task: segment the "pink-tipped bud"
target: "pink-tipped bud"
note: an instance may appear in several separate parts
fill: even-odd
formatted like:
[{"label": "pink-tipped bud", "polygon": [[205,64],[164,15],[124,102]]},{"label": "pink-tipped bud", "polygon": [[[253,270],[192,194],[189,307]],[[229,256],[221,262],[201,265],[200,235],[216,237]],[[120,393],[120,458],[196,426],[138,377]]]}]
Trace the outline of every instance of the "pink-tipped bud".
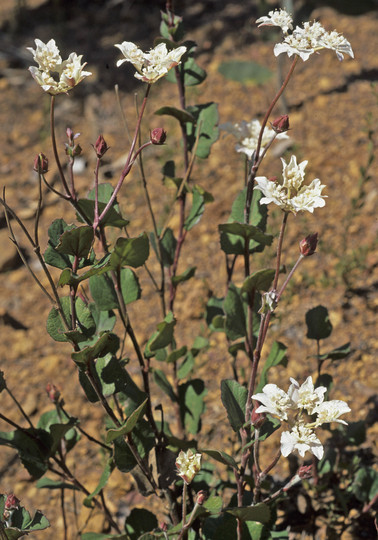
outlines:
[{"label": "pink-tipped bud", "polygon": [[162,128],[154,128],[150,133],[150,139],[153,145],[160,145],[164,144],[167,135],[166,131]]},{"label": "pink-tipped bud", "polygon": [[305,479],[311,478],[313,474],[312,469],[313,468],[312,465],[307,465],[309,466],[301,466],[298,471],[297,473],[300,478]]},{"label": "pink-tipped bud", "polygon": [[318,233],[314,233],[301,240],[299,244],[301,254],[304,256],[309,256],[315,253],[318,241]]},{"label": "pink-tipped bud", "polygon": [[268,180],[271,182],[277,182],[278,178],[277,176],[271,176],[273,177],[269,177]]},{"label": "pink-tipped bud", "polygon": [[196,503],[201,506],[202,506],[206,499],[206,495],[205,491],[202,490],[197,493]]},{"label": "pink-tipped bud", "polygon": [[264,423],[266,418],[266,414],[264,413],[257,413],[256,411],[260,406],[260,404],[256,405],[255,405],[252,411],[251,416],[251,423],[256,429],[260,429]]},{"label": "pink-tipped bud", "polygon": [[168,530],[168,526],[166,522],[161,522],[159,525],[159,527],[162,531],[167,532]]},{"label": "pink-tipped bud", "polygon": [[95,144],[93,146],[94,149],[98,158],[101,159],[109,148],[103,136],[100,134],[97,139]]},{"label": "pink-tipped bud", "polygon": [[48,382],[46,386],[46,391],[49,398],[53,403],[57,403],[60,397],[60,392],[56,386],[52,383]]},{"label": "pink-tipped bud", "polygon": [[5,510],[9,510],[8,511],[18,508],[20,501],[13,493],[12,493],[8,495],[5,504]]},{"label": "pink-tipped bud", "polygon": [[273,123],[271,124],[273,129],[276,133],[280,133],[285,132],[289,130],[289,116],[287,115],[283,115],[275,119]]},{"label": "pink-tipped bud", "polygon": [[40,153],[35,157],[34,164],[34,169],[37,173],[42,174],[44,174],[48,172],[48,160],[46,156],[42,153]]}]

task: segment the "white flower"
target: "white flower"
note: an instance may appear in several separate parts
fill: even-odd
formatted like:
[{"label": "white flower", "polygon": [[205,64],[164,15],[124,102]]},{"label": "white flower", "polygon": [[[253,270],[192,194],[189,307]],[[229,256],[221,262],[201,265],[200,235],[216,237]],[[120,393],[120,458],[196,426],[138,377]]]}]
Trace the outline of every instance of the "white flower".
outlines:
[{"label": "white flower", "polygon": [[292,30],[293,28],[293,21],[292,16],[283,9],[278,9],[280,10],[269,11],[268,16],[264,16],[256,20],[256,24],[259,23],[257,27],[266,26],[276,26],[280,27],[285,34],[287,33],[289,29]]},{"label": "white flower", "polygon": [[[230,122],[220,125],[220,129],[221,129],[231,134],[236,138],[238,142],[235,147],[237,152],[247,154],[248,159],[252,159],[254,153],[257,147],[257,143],[261,128],[261,123],[257,118],[249,122],[243,121],[240,123],[233,124]],[[274,130],[266,126],[263,133],[261,145],[261,151],[267,145],[275,134]],[[286,132],[276,134],[276,139],[288,139],[289,137]]]},{"label": "white flower", "polygon": [[73,51],[67,60],[63,61],[53,38],[46,44],[36,38],[36,50],[31,48],[27,48],[33,55],[34,60],[38,63],[38,68],[30,65],[29,70],[32,76],[45,92],[55,95],[61,93],[66,93],[80,82],[87,76],[91,75],[91,73],[83,70],[86,64],[81,64],[82,55],[78,56]]},{"label": "white flower", "polygon": [[187,50],[185,46],[181,46],[168,52],[165,42],[160,44],[146,53],[137,47],[134,43],[126,41],[120,44],[116,44],[115,47],[119,48],[125,58],[121,59],[117,61],[117,67],[121,66],[124,62],[131,62],[137,71],[135,77],[149,84],[153,83],[168,73],[171,68],[179,64],[182,56]]},{"label": "white flower", "polygon": [[[277,56],[283,53],[287,53],[290,58],[293,55],[299,55],[305,62],[314,53],[324,49],[330,49],[335,51],[339,60],[343,60],[343,54],[347,54],[354,58],[353,51],[349,42],[340,34],[335,31],[327,32],[321,24],[316,21],[303,23],[303,27],[297,26],[293,31],[292,19],[290,15],[284,10],[278,10],[269,12],[269,16],[262,17],[256,21],[261,26],[280,26],[285,34],[283,42],[276,44],[274,48],[274,54]],[[288,34],[289,30],[292,30],[292,34]]]},{"label": "white flower", "polygon": [[268,204],[273,202],[287,212],[291,212],[296,214],[300,211],[306,210],[313,213],[315,207],[323,207],[325,203],[322,191],[325,185],[322,185],[319,179],[314,179],[309,186],[303,185],[305,173],[304,170],[308,161],[304,161],[297,166],[296,157],[292,156],[288,165],[282,158],[283,170],[283,183],[282,185],[265,177],[256,177],[256,185],[254,188],[263,192],[264,196],[260,201],[260,204]]},{"label": "white flower", "polygon": [[191,483],[194,478],[201,468],[201,454],[199,453],[194,454],[191,449],[186,452],[180,451],[175,463],[178,471],[178,476],[180,476],[185,482],[187,484]]},{"label": "white flower", "polygon": [[36,49],[29,47],[26,48],[33,54],[33,58],[38,64],[40,70],[45,72],[52,71],[57,71],[58,67],[62,62],[59,50],[56,45],[55,41],[52,39],[45,45],[40,39],[35,39]]},{"label": "white flower", "polygon": [[352,411],[349,407],[346,402],[339,400],[332,400],[321,403],[314,408],[313,413],[318,415],[314,425],[318,426],[325,423],[335,422],[340,423],[347,425],[347,422],[338,418],[340,415]]},{"label": "white flower", "polygon": [[328,388],[322,386],[315,388],[311,376],[309,376],[304,383],[300,387],[296,379],[290,378],[292,384],[290,388],[292,392],[291,396],[296,405],[300,409],[305,409],[309,415],[314,414],[316,407],[320,406],[324,400],[324,395]]},{"label": "white flower", "polygon": [[286,457],[291,453],[297,450],[300,456],[304,457],[306,451],[309,451],[319,459],[322,459],[324,452],[323,446],[312,430],[304,425],[299,424],[294,426],[290,432],[286,431],[281,434],[281,452],[284,457]]},{"label": "white flower", "polygon": [[263,387],[262,392],[252,396],[252,398],[260,402],[261,404],[256,411],[258,413],[268,413],[278,417],[281,420],[288,420],[288,411],[293,408],[293,402],[290,396],[276,385],[274,384],[268,384]]},{"label": "white flower", "polygon": [[347,54],[353,58],[354,58],[354,54],[350,44],[343,36],[339,34],[335,31],[329,32],[331,33],[326,33],[321,37],[320,42],[324,48],[334,50],[339,60],[342,61],[344,57],[342,53]]}]

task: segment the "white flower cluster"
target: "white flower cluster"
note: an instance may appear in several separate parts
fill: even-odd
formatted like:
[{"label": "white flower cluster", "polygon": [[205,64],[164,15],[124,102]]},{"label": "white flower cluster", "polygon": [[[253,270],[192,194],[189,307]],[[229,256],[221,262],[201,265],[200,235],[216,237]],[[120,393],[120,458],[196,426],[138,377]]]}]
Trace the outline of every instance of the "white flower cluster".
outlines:
[{"label": "white flower cluster", "polygon": [[185,482],[186,484],[190,484],[201,468],[201,453],[193,453],[190,449],[186,452],[180,451],[175,463],[177,468],[178,474]]},{"label": "white flower cluster", "polygon": [[117,61],[117,67],[121,66],[124,62],[131,62],[137,71],[135,77],[149,84],[153,83],[168,73],[171,68],[179,64],[182,56],[187,50],[185,46],[181,46],[168,52],[166,45],[162,43],[158,45],[153,49],[145,53],[133,43],[124,41],[123,43],[114,45],[119,48],[125,58]]},{"label": "white flower cluster", "polygon": [[[266,384],[260,393],[253,395],[252,399],[259,401],[261,405],[256,409],[256,413],[268,413],[287,423],[290,431],[284,431],[281,435],[281,452],[284,457],[297,450],[300,456],[304,457],[306,451],[309,451],[319,459],[323,458],[324,450],[323,445],[314,433],[314,429],[325,423],[336,422],[346,424],[344,420],[338,418],[351,410],[345,401],[338,400],[324,401],[325,387],[314,388],[311,375],[300,387],[296,379],[290,378],[291,384],[287,393],[274,384]],[[315,419],[311,421],[306,416],[316,415]]]},{"label": "white flower cluster", "polygon": [[38,66],[30,66],[29,70],[32,76],[45,92],[54,95],[62,93],[66,93],[79,83],[83,79],[92,74],[83,70],[86,64],[81,64],[82,55],[79,56],[74,52],[70,54],[67,60],[62,61],[59,50],[56,45],[55,41],[52,39],[46,44],[39,39],[35,39],[36,49],[30,47],[26,48],[33,54],[33,59],[37,62]]},{"label": "white flower cluster", "polygon": [[[319,22],[305,22],[302,27],[297,26],[293,31],[293,24],[292,17],[284,10],[281,9],[269,12],[268,16],[259,18],[256,22],[260,26],[277,26],[281,28],[284,34],[284,41],[275,45],[274,50],[275,57],[282,53],[287,53],[290,58],[294,54],[300,56],[304,62],[314,53],[324,49],[331,49],[335,52],[339,60],[343,60],[345,53],[354,58],[354,54],[350,44],[343,36],[335,31],[327,32]],[[288,30],[292,30],[292,34],[288,34]]]},{"label": "white flower cluster", "polygon": [[263,192],[264,196],[260,201],[260,204],[268,204],[272,202],[281,207],[284,211],[296,214],[300,211],[308,211],[313,213],[315,207],[323,207],[325,204],[324,197],[321,193],[325,185],[322,185],[319,179],[314,179],[310,185],[303,185],[305,173],[304,169],[309,161],[304,161],[297,165],[296,156],[292,155],[288,165],[282,157],[281,159],[283,166],[283,181],[282,185],[265,177],[256,177],[256,184],[255,188]]},{"label": "white flower cluster", "polygon": [[[261,128],[261,124],[257,118],[249,122],[243,121],[240,123],[233,124],[229,122],[220,125],[220,130],[221,129],[233,135],[238,141],[235,147],[236,151],[247,155],[248,159],[251,159],[257,147],[257,143]],[[265,126],[262,138],[261,147],[261,151],[267,145],[275,134],[275,131]],[[276,134],[276,139],[288,139],[289,137],[286,132]]]}]

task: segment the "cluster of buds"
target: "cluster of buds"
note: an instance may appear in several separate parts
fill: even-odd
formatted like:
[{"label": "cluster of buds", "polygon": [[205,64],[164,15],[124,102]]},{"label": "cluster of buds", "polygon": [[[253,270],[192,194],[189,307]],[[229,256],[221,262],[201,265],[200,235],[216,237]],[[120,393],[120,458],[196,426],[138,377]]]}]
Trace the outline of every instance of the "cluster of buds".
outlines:
[{"label": "cluster of buds", "polygon": [[72,158],[79,156],[81,154],[82,150],[81,146],[74,141],[80,136],[80,133],[76,133],[75,135],[71,128],[68,127],[66,130],[66,134],[69,142],[65,144],[65,151],[68,156]]},{"label": "cluster of buds", "polygon": [[272,128],[277,134],[285,132],[289,130],[289,116],[287,115],[283,115],[275,119],[271,124]]},{"label": "cluster of buds", "polygon": [[4,520],[8,521],[11,516],[12,512],[18,508],[20,503],[20,500],[12,493],[8,495],[7,496],[4,508]]}]

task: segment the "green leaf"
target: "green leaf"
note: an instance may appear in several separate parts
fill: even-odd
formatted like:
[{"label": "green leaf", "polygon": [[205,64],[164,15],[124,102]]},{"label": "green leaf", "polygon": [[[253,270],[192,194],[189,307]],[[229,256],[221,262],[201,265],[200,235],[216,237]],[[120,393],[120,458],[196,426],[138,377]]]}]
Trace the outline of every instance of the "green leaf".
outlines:
[{"label": "green leaf", "polygon": [[177,243],[177,241],[171,228],[167,228],[165,231],[163,236],[160,240],[160,255],[156,243],[156,239],[155,235],[151,233],[150,237],[150,241],[153,248],[158,258],[161,256],[162,260],[164,266],[168,267],[172,265],[174,261],[175,254]]},{"label": "green leaf", "polygon": [[[209,327],[210,331],[224,331],[225,315],[223,307],[224,298],[211,297],[207,302],[205,319],[206,317],[206,322]],[[221,320],[223,324],[219,325],[219,320]]]},{"label": "green leaf", "polygon": [[[54,340],[59,342],[70,341],[77,343],[88,340],[95,332],[96,326],[89,308],[80,297],[77,297],[75,303],[76,310],[77,328],[73,331],[67,332],[62,322],[59,312],[56,308],[52,308],[48,316],[46,326],[48,333]],[[70,297],[62,297],[60,300],[63,311],[67,322],[71,320],[71,312]]]},{"label": "green leaf", "polygon": [[73,272],[71,268],[65,268],[61,274],[58,282],[58,286],[70,285],[77,286],[83,281],[90,278],[91,276],[98,275],[102,274],[108,270],[110,266],[109,264],[110,254],[108,254],[95,264],[92,264],[91,268],[79,275]]},{"label": "green leaf", "polygon": [[113,269],[119,269],[125,266],[131,266],[135,268],[142,266],[148,258],[149,254],[149,241],[146,233],[143,234],[135,238],[118,238],[110,257],[110,264]]},{"label": "green leaf", "polygon": [[255,390],[255,393],[261,392],[262,388],[267,384],[268,380],[268,371],[273,367],[280,365],[287,366],[288,359],[286,355],[287,347],[283,343],[279,342],[274,342],[271,348],[269,355],[264,364],[260,377],[259,383]]},{"label": "green leaf", "polygon": [[223,308],[226,315],[225,328],[227,337],[232,341],[240,338],[244,338],[246,334],[246,319],[245,306],[242,301],[240,291],[233,283],[230,283],[226,297],[223,303]]},{"label": "green leaf", "polygon": [[64,232],[72,230],[75,226],[73,225],[67,225],[63,219],[57,219],[53,221],[48,230],[49,241],[48,242],[48,246],[44,254],[44,259],[46,263],[52,266],[62,269],[72,266],[71,260],[69,256],[65,254],[62,254],[56,251],[56,247],[58,246],[61,236]]},{"label": "green leaf", "polygon": [[[182,44],[187,47],[187,52],[183,55],[181,63],[178,67],[181,77],[185,86],[193,86],[201,84],[205,80],[206,76],[206,71],[196,64],[194,57],[194,52],[197,46],[195,42],[191,41],[186,41]],[[176,79],[175,74],[173,69],[167,75],[165,79],[173,83],[177,83]]]},{"label": "green leaf", "polygon": [[159,323],[157,326],[157,330],[151,337],[148,341],[146,345],[144,354],[146,358],[153,356],[156,351],[163,348],[172,343],[173,337],[174,327],[176,323],[176,319],[174,317],[172,312],[169,312],[166,316],[163,322]]},{"label": "green leaf", "polygon": [[[273,240],[273,236],[265,234],[262,230],[255,226],[237,222],[221,224],[218,227],[221,237],[221,249],[228,254],[242,254],[240,253],[235,253],[235,248],[231,243],[231,247],[229,244],[228,237],[223,235],[233,235],[244,239],[243,246],[246,244],[244,243],[253,240],[257,243],[264,246],[271,245]],[[244,247],[243,248],[243,254],[244,252]]]},{"label": "green leaf", "polygon": [[249,276],[245,279],[242,286],[241,291],[250,293],[254,290],[263,291],[268,291],[270,288],[274,278],[275,273],[275,269],[264,269],[255,272]]},{"label": "green leaf", "polygon": [[144,415],[147,404],[148,399],[146,399],[127,419],[124,424],[120,427],[115,429],[108,429],[106,436],[106,443],[110,443],[119,437],[123,437],[123,436],[132,432],[140,418]]},{"label": "green leaf", "polygon": [[[132,439],[141,458],[144,459],[155,445],[155,438],[150,426],[144,419],[140,419],[138,423],[135,427],[132,433]],[[122,472],[130,472],[136,465],[136,461],[131,451],[124,440],[122,438],[118,438],[113,441],[114,447],[114,460],[117,467]]]},{"label": "green leaf", "polygon": [[172,402],[177,402],[177,398],[174,391],[172,386],[168,380],[165,374],[162,370],[156,369],[154,369],[154,373],[153,371],[155,383],[165,392],[165,394],[169,396]]},{"label": "green leaf", "polygon": [[61,235],[59,243],[56,247],[56,251],[62,254],[71,255],[80,258],[87,258],[92,246],[94,238],[94,232],[92,227],[88,226],[84,226],[80,227],[74,228],[65,232]]},{"label": "green leaf", "polygon": [[178,379],[181,380],[185,378],[192,372],[195,365],[193,352],[189,352],[189,353],[183,361],[178,369],[177,374]]},{"label": "green leaf", "polygon": [[271,517],[271,513],[268,504],[261,503],[254,506],[241,507],[231,508],[227,508],[223,510],[243,521],[257,521],[261,523],[268,523]]},{"label": "green leaf", "polygon": [[125,524],[125,530],[127,533],[130,540],[138,540],[142,534],[153,530],[158,527],[158,522],[154,514],[146,509],[142,508],[133,508],[130,513],[126,519]]},{"label": "green leaf", "polygon": [[187,431],[192,434],[197,434],[201,428],[201,416],[205,409],[204,397],[206,396],[207,392],[203,381],[199,379],[195,379],[179,385],[179,402],[181,419]]},{"label": "green leaf", "polygon": [[114,350],[115,345],[119,343],[119,339],[116,335],[109,332],[104,332],[97,340],[94,345],[85,347],[81,350],[71,354],[72,359],[74,360],[76,364],[86,366],[90,362],[100,357],[104,356],[108,353]]},{"label": "green leaf", "polygon": [[236,470],[238,470],[238,466],[233,457],[229,455],[222,451],[207,449],[201,449],[200,452],[208,455],[217,461],[226,465]]},{"label": "green leaf", "polygon": [[161,116],[164,115],[168,115],[173,117],[177,119],[181,124],[188,123],[195,123],[195,117],[189,112],[185,110],[179,109],[178,109],[174,107],[165,106],[157,110],[154,114]]},{"label": "green leaf", "polygon": [[329,314],[327,308],[319,304],[318,306],[306,312],[306,318],[307,332],[306,337],[309,339],[313,339],[317,340],[324,339],[330,336],[332,331],[332,325],[329,319]]},{"label": "green leaf", "polygon": [[[267,221],[267,205],[260,205],[259,202],[263,195],[261,191],[255,191],[253,195],[250,216],[250,225],[256,227],[261,231],[265,233]],[[245,251],[245,239],[238,235],[223,231],[221,233],[221,248],[225,253],[232,254],[237,254],[244,255]],[[232,223],[237,222],[243,225],[244,219],[244,210],[246,202],[246,195],[247,191],[245,187],[237,196],[233,204],[230,216],[228,223]],[[249,243],[249,253],[260,252],[264,250],[266,243],[261,243],[256,239],[251,239]]]},{"label": "green leaf", "polygon": [[165,12],[161,11],[161,15],[160,34],[165,38],[169,39],[173,39],[173,42],[179,42],[183,39],[184,35],[184,27],[182,21],[182,17],[177,15],[173,15],[172,12]]},{"label": "green leaf", "polygon": [[196,156],[202,158],[207,158],[210,153],[211,147],[217,140],[219,135],[218,120],[218,113],[217,104],[210,102],[211,103],[188,107],[187,109],[196,119],[196,124],[186,124],[186,129],[189,148],[191,152],[193,148],[198,135],[199,133],[198,143],[196,151]]},{"label": "green leaf", "polygon": [[48,466],[48,459],[50,455],[49,451],[52,440],[50,435],[45,430],[27,428],[22,431],[16,430],[12,432],[0,432],[0,445],[9,446],[17,450],[21,461],[23,465],[33,479],[37,479],[43,476],[47,470]]},{"label": "green leaf", "polygon": [[[105,217],[101,222],[102,225],[107,226],[112,226],[118,228],[123,228],[129,224],[129,220],[123,218],[120,213],[118,203],[115,201],[107,213]],[[77,203],[80,212],[83,214],[92,222],[94,221],[95,197],[95,191],[93,188],[89,193],[86,199],[80,199]],[[112,195],[114,190],[112,186],[108,183],[98,184],[98,207],[99,215],[101,214]],[[77,215],[80,222],[81,220],[80,215]]]},{"label": "green leaf", "polygon": [[185,221],[184,227],[188,231],[192,229],[200,220],[204,212],[205,208],[205,204],[213,201],[213,197],[209,193],[205,191],[199,186],[194,186],[192,190],[192,204],[190,212]]},{"label": "green leaf", "polygon": [[172,277],[172,283],[175,287],[176,286],[180,283],[187,281],[193,277],[194,277],[196,271],[196,267],[190,267],[181,274]]},{"label": "green leaf", "polygon": [[347,342],[339,347],[332,350],[331,351],[317,356],[318,359],[322,361],[329,360],[339,360],[348,357],[351,353],[352,351],[350,342]]},{"label": "green leaf", "polygon": [[266,67],[251,61],[239,61],[233,60],[231,61],[223,62],[219,65],[218,70],[225,78],[244,84],[251,84],[256,85],[263,84],[272,77],[272,72]]},{"label": "green leaf", "polygon": [[[118,301],[113,282],[108,274],[103,274],[90,277],[89,282],[90,291],[97,308],[101,311],[107,311],[118,308]],[[141,295],[141,290],[138,278],[131,268],[121,268],[120,273],[120,280],[122,296],[126,305],[139,299]]]},{"label": "green leaf", "polygon": [[36,483],[36,487],[39,489],[67,489],[79,491],[81,490],[78,487],[73,484],[59,480],[55,480],[45,477],[39,479]]},{"label": "green leaf", "polygon": [[364,467],[358,470],[352,485],[350,489],[357,499],[363,503],[367,503],[371,501],[375,497],[378,492],[378,472],[371,467]]},{"label": "green leaf", "polygon": [[245,387],[240,385],[237,381],[229,379],[230,380],[222,380],[221,385],[221,400],[227,412],[228,419],[233,430],[236,432],[245,424],[245,410],[248,391]]},{"label": "green leaf", "polygon": [[167,363],[172,363],[176,362],[182,357],[186,355],[187,351],[187,346],[184,346],[179,349],[176,349],[169,353],[166,360]]}]

